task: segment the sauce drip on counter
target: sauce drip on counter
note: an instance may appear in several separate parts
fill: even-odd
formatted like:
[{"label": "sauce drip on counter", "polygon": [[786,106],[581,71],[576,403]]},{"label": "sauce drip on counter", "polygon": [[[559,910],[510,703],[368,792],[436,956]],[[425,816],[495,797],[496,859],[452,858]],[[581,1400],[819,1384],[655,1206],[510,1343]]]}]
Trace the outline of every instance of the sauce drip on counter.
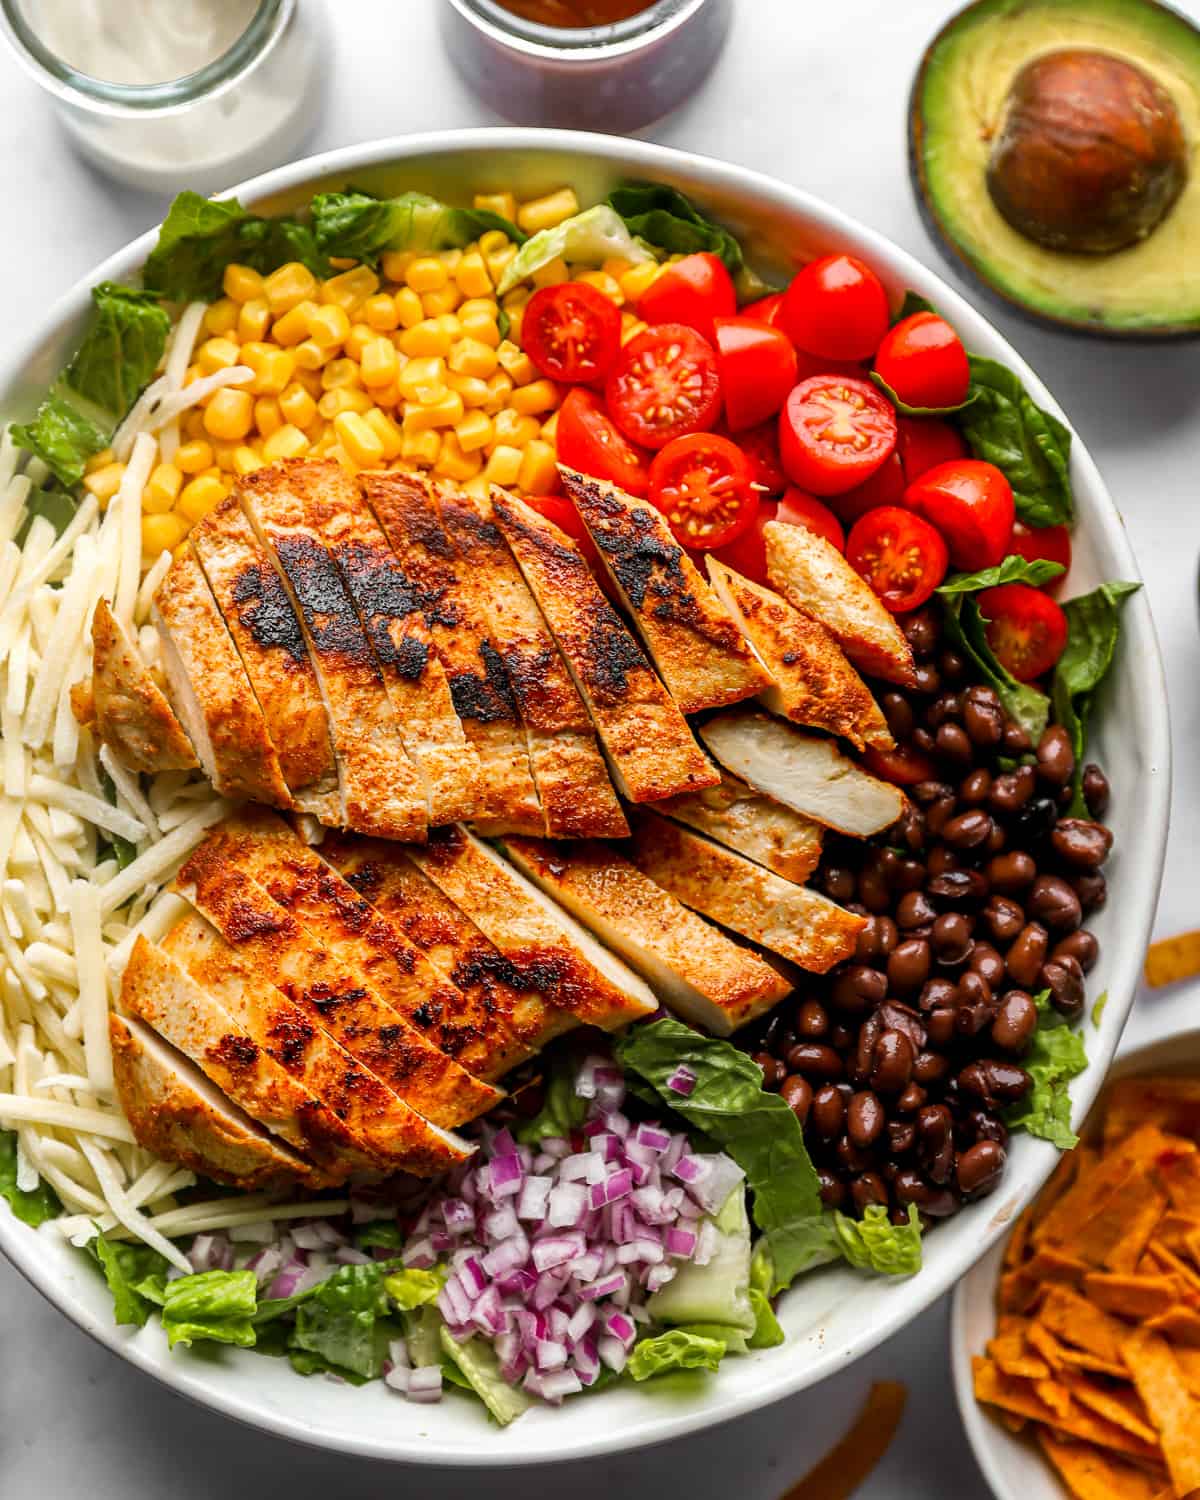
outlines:
[{"label": "sauce drip on counter", "polygon": [[496,0],[503,8],[528,21],[543,25],[565,29],[572,29],[608,25],[629,19],[650,8],[655,0]]}]

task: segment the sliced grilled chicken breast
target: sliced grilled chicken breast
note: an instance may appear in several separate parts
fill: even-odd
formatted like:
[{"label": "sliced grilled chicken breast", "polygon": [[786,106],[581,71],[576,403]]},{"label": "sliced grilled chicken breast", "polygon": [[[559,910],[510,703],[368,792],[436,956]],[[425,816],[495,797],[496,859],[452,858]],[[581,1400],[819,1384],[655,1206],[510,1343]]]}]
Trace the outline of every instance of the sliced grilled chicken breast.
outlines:
[{"label": "sliced grilled chicken breast", "polygon": [[716,784],[719,777],[696,743],[684,717],[651,668],[644,653],[603,594],[574,543],[564,533],[515,496],[493,490],[494,515],[573,676],[604,747],[619,790],[633,803],[647,802]]},{"label": "sliced grilled chicken breast", "polygon": [[470,1150],[458,1138],[434,1129],[321,1028],[308,1009],[302,1009],[247,961],[203,918],[193,912],[176,925],[162,942],[162,949],[233,1018],[280,1067],[331,1111],[352,1140],[352,1148],[365,1168],[390,1172],[401,1169],[432,1176],[467,1158]]},{"label": "sliced grilled chicken breast", "polygon": [[604,565],[645,644],[668,691],[685,714],[725,706],[757,696],[770,687],[772,679],[748,647],[733,618],[673,536],[663,514],[646,501],[636,499],[609,482],[589,478],[560,465],[563,482],[586,525]]},{"label": "sliced grilled chicken breast", "polygon": [[280,1140],[275,1139],[233,1104],[189,1061],[139,1021],[113,1014],[108,1017],[116,1093],[140,1146],[167,1160],[179,1163],[204,1176],[248,1190],[313,1182],[311,1165]]},{"label": "sliced grilled chicken breast", "polygon": [[803,733],[765,714],[738,710],[711,719],[699,731],[706,745],[721,764],[764,794],[832,829],[853,836],[867,838],[893,825],[903,812],[904,796],[896,786],[873,777],[840,753],[832,741]]},{"label": "sliced grilled chicken breast", "polygon": [[163,666],[174,705],[204,771],[219,793],[234,798],[247,798],[285,808],[294,806],[259,704],[235,646],[194,552],[186,546],[175,558],[154,597],[150,613],[160,639]]},{"label": "sliced grilled chicken breast", "polygon": [[330,825],[342,822],[337,771],[326,714],[313,664],[286,588],[235,499],[231,495],[193,529],[190,539],[258,699],[284,778],[299,809]]},{"label": "sliced grilled chicken breast", "polygon": [[852,955],[866,919],[846,911],[816,891],[794,884],[691,831],[649,812],[640,815],[633,836],[632,858],[642,872],[684,904],[811,972],[822,973]]},{"label": "sliced grilled chicken breast", "polygon": [[656,811],[708,835],[712,840],[744,855],[791,882],[802,884],[819,864],[824,832],[822,825],[758,791],[729,774],[724,772],[719,786],[656,804]]},{"label": "sliced grilled chicken breast", "polygon": [[136,772],[151,774],[167,770],[196,768],[198,761],[182,725],[120,622],[115,618],[107,600],[101,599],[96,606],[92,623],[93,671],[86,718],[124,767]]},{"label": "sliced grilled chicken breast", "polygon": [[277,566],[303,628],[329,721],[337,757],[344,820],[351,828],[399,839],[422,839],[429,823],[423,783],[407,755],[377,661],[314,515],[323,517],[329,504],[353,489],[353,482],[334,464],[291,461],[262,468],[240,481],[237,494],[251,526]]},{"label": "sliced grilled chicken breast", "polygon": [[647,984],[484,843],[461,826],[439,831],[426,848],[409,851],[417,864],[454,904],[460,907],[507,958],[518,977],[518,984],[536,989],[568,1018],[563,1029],[574,1023],[589,1024],[610,1030],[654,1011],[658,1005]]},{"label": "sliced grilled chicken breast", "polygon": [[793,722],[845,737],[860,750],[867,745],[883,750],[893,749],[895,743],[878,704],[827,629],[818,621],[797,611],[775,592],[754,583],[709,554],[706,565],[715,589],[772,677],[774,683],[758,696],[767,708]]},{"label": "sliced grilled chicken breast", "polygon": [[323,841],[319,852],[347,882],[459,989],[461,1001],[453,1021],[463,1041],[456,1057],[477,1076],[492,1081],[536,1052],[562,1030],[562,1013],[550,1006],[534,989],[522,988],[513,967],[483,933],[416,868],[400,846],[379,840],[334,836]]},{"label": "sliced grilled chicken breast", "polygon": [[498,528],[470,496],[441,490],[435,493],[441,519],[466,567],[488,578],[487,607],[491,633],[505,668],[526,731],[530,761],[548,837],[625,837],[629,828],[611,782],[586,709],[537,606]]},{"label": "sliced grilled chicken breast", "polygon": [[690,1022],[725,1037],[779,1001],[792,990],[789,982],[753,952],[731,941],[603,843],[587,842],[565,846],[511,836],[501,841],[501,848],[520,870],[635,969],[652,985],[663,1002]]},{"label": "sliced grilled chicken breast", "polygon": [[481,797],[475,818],[482,826],[540,832],[543,822],[525,736],[505,667],[490,633],[486,601],[493,585],[489,574],[465,565],[440,520],[425,480],[418,475],[392,472],[363,475],[361,481],[367,499],[384,530],[417,597],[446,672],[454,706],[481,765]]},{"label": "sliced grilled chicken breast", "polygon": [[228,846],[219,839],[208,841],[192,854],[176,878],[175,889],[213,923],[248,962],[258,963],[290,997],[309,1011],[330,1035],[432,1126],[450,1127],[474,1118],[498,1102],[498,1091],[476,1079],[440,1051],[383,1000],[360,972],[334,953],[310,929],[271,897],[265,887],[230,860]]},{"label": "sliced grilled chicken breast", "polygon": [[914,683],[914,666],[911,648],[895,620],[868,585],[830,542],[801,526],[768,522],[764,528],[769,581],[796,609],[824,624],[854,664],[871,675],[909,687]]}]

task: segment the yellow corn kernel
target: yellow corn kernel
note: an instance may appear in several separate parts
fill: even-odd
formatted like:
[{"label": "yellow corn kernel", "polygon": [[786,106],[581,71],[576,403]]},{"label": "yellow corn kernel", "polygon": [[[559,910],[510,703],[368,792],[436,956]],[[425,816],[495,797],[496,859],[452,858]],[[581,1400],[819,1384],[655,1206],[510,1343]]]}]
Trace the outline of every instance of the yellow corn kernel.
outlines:
[{"label": "yellow corn kernel", "polygon": [[447,387],[461,395],[467,409],[487,407],[492,395],[487,381],[476,376],[450,372],[446,378]]},{"label": "yellow corn kernel", "polygon": [[501,300],[501,304],[505,311],[511,315],[524,308],[530,299],[531,293],[526,287],[518,286],[504,295]]},{"label": "yellow corn kernel", "polygon": [[273,315],[277,318],[316,296],[318,289],[317,280],[309,270],[299,262],[291,262],[280,267],[264,279],[263,292],[270,306]]},{"label": "yellow corn kernel", "polygon": [[84,464],[84,473],[89,474],[110,464],[114,461],[115,455],[112,447],[107,447],[88,458]]},{"label": "yellow corn kernel", "polygon": [[658,276],[661,268],[656,262],[648,261],[631,267],[618,277],[623,295],[628,301],[636,303]]},{"label": "yellow corn kernel", "polygon": [[203,321],[203,327],[211,335],[222,336],[231,332],[236,327],[239,311],[239,304],[228,298],[220,298],[207,308]]},{"label": "yellow corn kernel", "polygon": [[391,332],[399,326],[399,316],[395,300],[390,294],[378,293],[367,298],[362,307],[362,315],[368,326],[378,332]]},{"label": "yellow corn kernel", "polygon": [[497,357],[499,365],[510,378],[515,386],[527,385],[537,377],[536,368],[528,356],[510,340],[505,340],[498,346]]},{"label": "yellow corn kernel", "polygon": [[205,411],[205,429],[212,437],[225,442],[237,442],[249,433],[253,425],[253,398],[249,392],[226,387],[215,392]]},{"label": "yellow corn kernel", "polygon": [[384,276],[388,281],[399,284],[404,282],[408,268],[416,258],[414,252],[398,252],[390,251],[383,254],[381,263]]},{"label": "yellow corn kernel", "polygon": [[349,336],[351,328],[351,321],[344,307],[337,303],[331,303],[315,308],[308,320],[308,336],[324,349],[335,349],[344,344]]},{"label": "yellow corn kernel", "polygon": [[325,393],[317,403],[318,414],[330,422],[343,412],[353,412],[364,414],[371,409],[374,403],[369,395],[361,389],[348,387],[340,387]]},{"label": "yellow corn kernel", "polygon": [[462,491],[478,501],[487,502],[490,494],[490,483],[487,478],[485,472],[481,472],[469,480],[463,482],[461,486]]},{"label": "yellow corn kernel", "polygon": [[234,470],[238,475],[243,477],[252,473],[263,466],[264,462],[260,455],[250,447],[243,445],[236,447],[234,454]]},{"label": "yellow corn kernel", "polygon": [[491,439],[493,427],[491,419],[484,413],[476,409],[467,412],[459,423],[455,425],[454,432],[458,442],[464,453],[473,452],[486,446]]},{"label": "yellow corn kernel", "polygon": [[250,267],[236,263],[227,265],[223,274],[223,290],[226,297],[239,304],[245,304],[253,300],[265,298],[264,281],[260,273]]},{"label": "yellow corn kernel", "polygon": [[623,346],[645,331],[647,325],[641,320],[627,312],[623,312],[622,320],[621,342]]},{"label": "yellow corn kernel", "polygon": [[[475,194],[473,204],[475,209],[494,213],[512,222],[516,220],[517,208],[515,197],[510,191],[490,194]],[[487,232],[480,240],[481,249],[484,241],[498,235],[506,240],[503,231],[496,230]]]},{"label": "yellow corn kernel", "polygon": [[221,476],[221,472],[219,467],[215,462],[199,475],[194,477],[220,480]]},{"label": "yellow corn kernel", "polygon": [[396,349],[389,339],[377,336],[363,350],[360,365],[362,383],[370,390],[387,386],[397,379],[399,366]]},{"label": "yellow corn kernel", "polygon": [[361,467],[372,467],[382,463],[384,455],[384,446],[380,438],[366,421],[364,416],[351,411],[344,411],[336,417],[333,424],[338,439],[352,462]]},{"label": "yellow corn kernel", "polygon": [[625,296],[619,280],[604,270],[582,272],[575,277],[576,281],[591,286],[619,307],[624,303]]},{"label": "yellow corn kernel", "polygon": [[484,404],[487,411],[493,415],[503,408],[513,387],[513,382],[510,376],[501,369],[496,372],[487,382],[489,396],[488,401]]},{"label": "yellow corn kernel", "polygon": [[289,348],[302,342],[309,337],[310,320],[318,311],[318,305],[309,299],[296,304],[281,316],[277,315],[271,331],[272,338],[278,345]]},{"label": "yellow corn kernel", "polygon": [[340,457],[342,451],[336,440],[336,433],[332,427],[327,426],[325,430],[320,437],[309,449],[309,456],[324,458],[334,456],[334,448]]},{"label": "yellow corn kernel", "polygon": [[531,416],[518,413],[510,408],[498,412],[494,418],[493,443],[497,446],[510,446],[521,450],[530,442],[538,439],[540,435],[540,424]]},{"label": "yellow corn kernel", "polygon": [[323,391],[322,380],[323,369],[309,370],[298,368],[295,373],[294,383],[299,385],[309,393],[315,401],[319,398]]},{"label": "yellow corn kernel", "polygon": [[309,449],[309,441],[303,432],[292,424],[285,424],[264,441],[262,449],[263,459],[267,462],[275,462],[282,459],[300,457]]},{"label": "yellow corn kernel", "polygon": [[452,372],[485,380],[495,372],[498,363],[495,351],[486,344],[474,338],[464,337],[456,343],[450,351],[447,363]]},{"label": "yellow corn kernel", "polygon": [[359,365],[349,358],[341,358],[330,361],[321,372],[321,387],[325,391],[342,388],[355,388],[361,386],[361,373]]},{"label": "yellow corn kernel", "polygon": [[509,402],[511,408],[523,415],[539,415],[556,409],[560,400],[557,387],[551,380],[543,378],[516,389],[511,396]]},{"label": "yellow corn kernel", "polygon": [[380,442],[382,450],[382,462],[389,462],[400,456],[403,444],[403,438],[400,428],[382,411],[376,407],[364,415],[363,419]]},{"label": "yellow corn kernel", "polygon": [[618,280],[631,268],[632,262],[623,257],[608,257],[601,263],[601,270],[608,275]]},{"label": "yellow corn kernel", "polygon": [[184,474],[197,475],[213,463],[212,447],[208,441],[202,439],[182,444],[177,450],[174,461],[176,467]]},{"label": "yellow corn kernel", "polygon": [[261,397],[255,402],[254,409],[255,425],[263,438],[269,438],[285,424],[277,397]]},{"label": "yellow corn kernel", "polygon": [[222,474],[227,474],[235,471],[236,464],[235,459],[236,453],[240,445],[235,442],[215,442],[213,446],[217,467]]},{"label": "yellow corn kernel", "polygon": [[103,467],[86,474],[83,482],[86,489],[104,505],[117,493],[126,465],[114,461]]},{"label": "yellow corn kernel", "polygon": [[318,413],[314,413],[312,420],[305,426],[303,430],[311,445],[315,446],[325,438],[332,430],[328,421]]},{"label": "yellow corn kernel", "polygon": [[160,463],[154,468],[143,492],[143,509],[149,514],[165,514],[173,508],[182,487],[183,479],[182,472],[175,463]]},{"label": "yellow corn kernel", "polygon": [[204,436],[203,417],[203,411],[198,407],[193,407],[184,413],[180,422],[182,436],[187,440],[203,440]]},{"label": "yellow corn kernel", "polygon": [[492,450],[484,472],[486,477],[491,482],[505,487],[515,484],[519,475],[523,456],[518,448],[506,445],[498,445]]},{"label": "yellow corn kernel", "polygon": [[492,291],[493,285],[483,256],[477,249],[464,254],[454,272],[454,278],[458,288],[464,297],[484,297]]},{"label": "yellow corn kernel", "polygon": [[367,266],[359,265],[323,282],[321,289],[321,299],[323,303],[337,305],[349,315],[353,315],[367,299],[377,292],[380,284],[378,276]]},{"label": "yellow corn kernel", "polygon": [[294,382],[278,398],[280,411],[286,421],[302,429],[307,428],[317,415],[317,404],[306,390]]},{"label": "yellow corn kernel", "polygon": [[532,273],[531,279],[535,287],[539,288],[564,283],[570,279],[570,273],[565,260],[560,257],[556,258]]},{"label": "yellow corn kernel", "polygon": [[440,252],[439,258],[446,269],[449,277],[453,277],[463,258],[463,251],[458,247]]},{"label": "yellow corn kernel", "polygon": [[456,285],[449,283],[439,290],[422,294],[422,307],[426,318],[436,318],[444,314],[454,312],[463,299]]},{"label": "yellow corn kernel", "polygon": [[499,347],[501,338],[496,316],[479,311],[459,315],[463,335],[493,350]]},{"label": "yellow corn kernel", "polygon": [[346,356],[356,361],[361,362],[363,351],[378,336],[366,323],[355,323],[351,327],[345,340],[344,349]]},{"label": "yellow corn kernel", "polygon": [[513,341],[519,344],[523,341],[523,322],[525,314],[525,307],[518,307],[508,312],[508,326],[506,336]]},{"label": "yellow corn kernel", "polygon": [[440,290],[446,286],[449,278],[446,266],[441,260],[433,256],[424,256],[413,260],[407,267],[403,278],[408,287],[420,295]]},{"label": "yellow corn kernel", "polygon": [[431,393],[444,391],[446,379],[446,363],[441,357],[411,358],[398,373],[398,385],[405,398],[424,403],[431,399],[441,399]]},{"label": "yellow corn kernel", "polygon": [[435,318],[426,318],[413,327],[406,330],[399,335],[398,341],[400,350],[411,358],[421,358],[433,356],[445,356],[450,352],[451,338]]},{"label": "yellow corn kernel", "polygon": [[396,378],[384,386],[372,388],[370,395],[376,406],[391,409],[397,406],[403,398]]},{"label": "yellow corn kernel", "polygon": [[566,187],[548,195],[527,202],[521,205],[517,212],[517,222],[520,228],[531,235],[555,226],[579,212],[578,198],[572,188]]},{"label": "yellow corn kernel", "polygon": [[282,349],[270,343],[254,341],[242,345],[239,357],[240,361],[254,371],[255,377],[248,388],[252,395],[277,395],[291,381],[295,365],[295,356],[291,351]]},{"label": "yellow corn kernel", "polygon": [[240,305],[236,329],[236,335],[240,343],[260,341],[266,337],[270,324],[270,310],[265,298],[253,298]]},{"label": "yellow corn kernel", "polygon": [[403,286],[394,294],[394,302],[399,326],[404,329],[411,329],[421,322],[425,316],[420,297],[409,287]]},{"label": "yellow corn kernel", "polygon": [[147,557],[156,558],[164,551],[173,551],[185,537],[189,528],[187,520],[175,513],[142,515],[141,534],[142,552]]},{"label": "yellow corn kernel", "polygon": [[541,439],[545,442],[556,445],[559,413],[557,409],[541,426]]},{"label": "yellow corn kernel", "polygon": [[494,284],[499,284],[505,271],[518,252],[518,246],[507,241],[503,247],[485,253],[485,262],[490,276]]},{"label": "yellow corn kernel", "polygon": [[556,486],[558,477],[555,450],[549,444],[535,439],[525,448],[517,481],[518,488],[524,493],[534,495],[544,495],[551,492]]},{"label": "yellow corn kernel", "polygon": [[458,482],[464,482],[479,473],[483,466],[482,456],[474,452],[464,452],[454,432],[450,431],[444,434],[441,448],[438,459],[434,467],[435,473]]},{"label": "yellow corn kernel", "polygon": [[294,347],[293,352],[297,367],[308,373],[319,372],[338,351],[338,346],[324,347],[312,339],[307,339]]},{"label": "yellow corn kernel", "polygon": [[483,315],[494,321],[499,317],[499,305],[494,297],[475,297],[463,301],[457,310],[460,321],[467,317],[475,315]]},{"label": "yellow corn kernel", "polygon": [[240,346],[231,340],[223,337],[213,337],[204,342],[196,352],[196,362],[204,374],[210,374],[222,369],[230,368],[240,362]]},{"label": "yellow corn kernel", "polygon": [[463,418],[465,409],[462,397],[456,392],[447,390],[438,402],[422,405],[410,405],[404,413],[403,426],[405,431],[420,431],[429,428],[453,426]]},{"label": "yellow corn kernel", "polygon": [[175,514],[183,517],[188,521],[194,523],[202,519],[224,498],[228,490],[219,478],[203,475],[193,479],[183,488],[176,503]]},{"label": "yellow corn kernel", "polygon": [[198,364],[194,363],[188,366],[185,372],[184,377],[183,384],[185,388],[193,382],[202,378],[204,372],[200,368]]},{"label": "yellow corn kernel", "polygon": [[442,441],[442,434],[435,430],[431,429],[417,432],[405,431],[402,435],[402,444],[401,457],[407,461],[431,467],[435,464],[440,453]]}]

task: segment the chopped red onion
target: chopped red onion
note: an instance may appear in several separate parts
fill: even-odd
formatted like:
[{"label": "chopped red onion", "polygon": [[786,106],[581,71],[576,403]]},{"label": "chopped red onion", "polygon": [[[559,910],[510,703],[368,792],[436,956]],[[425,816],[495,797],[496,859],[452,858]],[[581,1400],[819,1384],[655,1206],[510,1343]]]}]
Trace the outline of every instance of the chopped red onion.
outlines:
[{"label": "chopped red onion", "polygon": [[564,1235],[548,1236],[535,1242],[531,1250],[533,1265],[540,1273],[563,1264],[584,1253],[584,1243],[582,1234],[566,1234]]},{"label": "chopped red onion", "polygon": [[493,1201],[519,1193],[524,1171],[517,1155],[494,1157],[489,1168],[489,1192]]},{"label": "chopped red onion", "polygon": [[694,1089],[697,1081],[697,1076],[694,1071],[685,1065],[679,1065],[667,1080],[665,1087],[685,1097],[690,1096]]},{"label": "chopped red onion", "polygon": [[443,1217],[446,1228],[451,1234],[458,1235],[471,1232],[475,1226],[475,1212],[473,1206],[460,1198],[448,1198],[441,1204]]},{"label": "chopped red onion", "polygon": [[406,1339],[401,1338],[389,1341],[389,1360],[394,1367],[409,1367],[411,1363]]},{"label": "chopped red onion", "polygon": [[701,1226],[693,1256],[694,1263],[700,1266],[708,1265],[716,1249],[718,1235],[714,1225],[711,1220],[705,1220]]},{"label": "chopped red onion", "polygon": [[[676,1267],[663,1263],[649,1267],[646,1279],[646,1288],[651,1294],[660,1289],[674,1279],[676,1272]],[[636,1309],[632,1310],[636,1313]]]},{"label": "chopped red onion", "polygon": [[635,1135],[635,1141],[638,1146],[658,1154],[665,1152],[671,1144],[671,1133],[660,1127],[649,1123],[642,1123],[637,1128]]},{"label": "chopped red onion", "polygon": [[553,1227],[573,1227],[578,1224],[586,1208],[585,1187],[580,1183],[565,1181],[552,1188],[549,1195],[547,1221]]},{"label": "chopped red onion", "polygon": [[596,1307],[594,1302],[586,1302],[580,1304],[578,1308],[571,1314],[566,1323],[566,1336],[572,1345],[578,1344],[595,1322],[597,1315]]},{"label": "chopped red onion", "polygon": [[296,1225],[291,1231],[293,1240],[299,1248],[307,1250],[319,1250],[345,1244],[345,1238],[326,1221],[315,1220]]},{"label": "chopped red onion", "polygon": [[624,1369],[627,1359],[627,1349],[620,1339],[610,1335],[604,1335],[597,1340],[597,1350],[600,1360],[618,1375]]},{"label": "chopped red onion", "polygon": [[404,1266],[411,1269],[431,1269],[438,1260],[430,1238],[426,1236],[414,1240],[410,1240],[401,1253],[401,1259]]},{"label": "chopped red onion", "polygon": [[636,1326],[633,1320],[624,1313],[617,1311],[609,1312],[604,1321],[605,1333],[616,1338],[627,1348],[631,1347],[636,1337]]},{"label": "chopped red onion", "polygon": [[538,1342],[535,1351],[535,1360],[539,1370],[546,1371],[562,1369],[567,1364],[568,1352],[565,1344],[551,1340],[543,1340]]},{"label": "chopped red onion", "polygon": [[668,1255],[685,1259],[691,1258],[697,1248],[698,1236],[692,1231],[674,1227],[670,1227],[666,1230],[665,1241],[665,1249]]},{"label": "chopped red onion", "polygon": [[339,1246],[334,1252],[333,1258],[340,1265],[359,1265],[372,1263],[372,1257],[361,1251],[349,1246]]},{"label": "chopped red onion", "polygon": [[579,1287],[578,1294],[582,1300],[593,1301],[606,1297],[618,1296],[623,1289],[627,1289],[627,1279],[624,1273],[620,1271],[613,1272],[597,1280]]},{"label": "chopped red onion", "polygon": [[546,1175],[530,1175],[525,1178],[522,1184],[516,1207],[518,1219],[539,1220],[545,1217],[553,1179]]},{"label": "chopped red onion", "polygon": [[408,1399],[415,1402],[432,1404],[440,1401],[443,1389],[443,1373],[440,1365],[414,1367],[408,1374],[407,1393]]}]

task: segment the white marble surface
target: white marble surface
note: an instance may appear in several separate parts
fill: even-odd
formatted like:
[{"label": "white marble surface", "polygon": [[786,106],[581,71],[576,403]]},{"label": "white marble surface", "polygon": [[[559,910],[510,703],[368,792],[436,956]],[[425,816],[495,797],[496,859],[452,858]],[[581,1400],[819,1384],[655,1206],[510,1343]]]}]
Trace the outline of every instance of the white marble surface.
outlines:
[{"label": "white marble surface", "polygon": [[[187,1404],[87,1340],[0,1263],[0,1499],[207,1500],[214,1495],[285,1495],[291,1500],[370,1493],[415,1484],[432,1500],[468,1494],[482,1483],[464,1474],[405,1471],[306,1451],[241,1428]],[[734,34],[716,72],[694,102],[647,133],[666,143],[742,162],[822,194],[944,270],[917,216],[905,165],[904,114],[910,78],[922,48],[951,10],[942,0],[850,0],[828,7],[797,0],[738,0]],[[1175,812],[1158,928],[1162,934],[1197,924],[1195,850],[1200,838],[1200,805],[1189,748],[1200,726],[1196,503],[1198,348],[1122,349],[1042,332],[1001,314],[996,320],[1059,395],[1121,505],[1147,582],[1166,656],[1176,740]],[[826,1386],[682,1445],[556,1470],[491,1477],[488,1488],[499,1500],[554,1486],[585,1500],[620,1492],[635,1500],[669,1491],[775,1500],[831,1442],[874,1377],[905,1378],[912,1394],[900,1437],[861,1494],[862,1500],[983,1500],[987,1493],[958,1426],[945,1358],[947,1306],[943,1303],[903,1334]],[[20,335],[70,282],[161,215],[162,201],[106,184],[71,153],[37,90],[0,47],[0,336]],[[331,110],[313,131],[314,150],[404,132],[493,122],[459,84],[441,50],[434,25],[437,0],[328,0],[334,10]],[[1142,997],[1129,1036],[1162,1021],[1166,1007],[1185,1016],[1200,996],[1196,988],[1163,999]]]}]

